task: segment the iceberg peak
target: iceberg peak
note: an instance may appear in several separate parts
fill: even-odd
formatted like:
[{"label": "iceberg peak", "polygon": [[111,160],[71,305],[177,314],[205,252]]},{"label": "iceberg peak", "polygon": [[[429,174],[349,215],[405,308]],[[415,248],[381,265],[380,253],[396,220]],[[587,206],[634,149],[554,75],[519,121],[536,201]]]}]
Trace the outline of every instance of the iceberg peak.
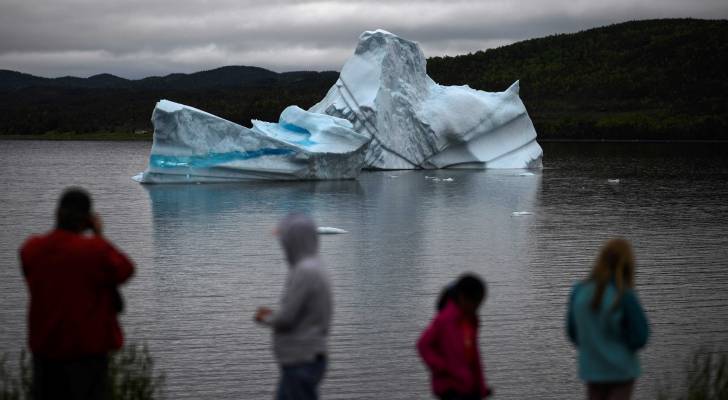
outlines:
[{"label": "iceberg peak", "polygon": [[520,82],[521,81],[517,80],[505,91],[513,95],[518,95],[520,90]]},{"label": "iceberg peak", "polygon": [[505,92],[492,93],[476,90],[466,86],[443,86],[434,82],[426,73],[426,58],[418,44],[383,30],[364,32],[360,37],[355,53],[343,66],[338,80],[322,101],[311,107],[311,111],[348,119],[357,131],[365,132],[373,138],[367,150],[366,161],[368,167],[380,169],[442,168],[449,167],[472,168],[527,168],[540,167],[542,151],[536,140],[536,132],[523,104],[519,97],[519,81],[514,82]]},{"label": "iceberg peak", "polygon": [[372,31],[365,31],[359,36],[359,40],[362,41],[371,36],[379,35],[384,36],[397,37],[397,36],[390,32],[386,30],[380,28]]}]

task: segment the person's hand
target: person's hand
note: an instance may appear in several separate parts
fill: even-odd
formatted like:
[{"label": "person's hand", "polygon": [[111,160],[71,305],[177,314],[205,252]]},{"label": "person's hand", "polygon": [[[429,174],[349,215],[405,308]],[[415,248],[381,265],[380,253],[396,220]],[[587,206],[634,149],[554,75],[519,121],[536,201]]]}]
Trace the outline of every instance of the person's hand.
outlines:
[{"label": "person's hand", "polygon": [[254,318],[256,322],[264,322],[267,317],[272,314],[272,310],[270,308],[264,307],[259,307],[256,313]]},{"label": "person's hand", "polygon": [[103,224],[101,218],[97,213],[94,213],[90,216],[89,221],[89,228],[91,229],[92,233],[99,236],[103,234]]}]

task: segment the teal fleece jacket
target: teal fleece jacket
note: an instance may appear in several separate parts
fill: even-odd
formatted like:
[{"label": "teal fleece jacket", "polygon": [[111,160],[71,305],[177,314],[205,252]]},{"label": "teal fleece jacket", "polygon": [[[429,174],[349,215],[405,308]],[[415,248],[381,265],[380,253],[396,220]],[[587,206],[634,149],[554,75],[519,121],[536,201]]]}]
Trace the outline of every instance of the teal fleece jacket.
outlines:
[{"label": "teal fleece jacket", "polygon": [[567,329],[569,338],[578,348],[579,377],[586,382],[622,382],[636,379],[641,373],[637,351],[646,345],[649,334],[647,318],[634,291],[630,289],[625,291],[617,306],[613,307],[615,297],[618,293],[615,284],[609,284],[604,292],[600,309],[596,311],[592,310],[591,303],[596,287],[592,281],[584,281],[574,285],[571,292],[567,318]]}]

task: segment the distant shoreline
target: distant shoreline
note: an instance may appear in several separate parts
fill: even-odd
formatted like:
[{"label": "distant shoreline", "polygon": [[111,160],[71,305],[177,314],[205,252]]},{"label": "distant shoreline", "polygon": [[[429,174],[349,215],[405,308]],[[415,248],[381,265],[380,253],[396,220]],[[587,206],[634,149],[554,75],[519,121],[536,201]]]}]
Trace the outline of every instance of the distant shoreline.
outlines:
[{"label": "distant shoreline", "polygon": [[[95,133],[53,133],[39,134],[17,135],[0,135],[0,140],[33,140],[58,141],[152,141],[153,137],[151,133],[140,134],[134,133],[122,133],[97,132]],[[718,139],[622,139],[588,138],[579,139],[573,138],[537,138],[538,143],[683,143],[728,144],[728,140]]]},{"label": "distant shoreline", "polygon": [[142,134],[117,132],[118,133],[104,132],[96,132],[94,133],[55,133],[35,134],[19,135],[15,134],[7,135],[0,135],[0,140],[34,140],[57,141],[152,141],[153,135],[149,133]]},{"label": "distant shoreline", "polygon": [[728,140],[720,139],[615,139],[593,138],[576,139],[574,138],[537,138],[538,143],[707,143],[705,144],[714,143],[723,143],[728,144]]}]

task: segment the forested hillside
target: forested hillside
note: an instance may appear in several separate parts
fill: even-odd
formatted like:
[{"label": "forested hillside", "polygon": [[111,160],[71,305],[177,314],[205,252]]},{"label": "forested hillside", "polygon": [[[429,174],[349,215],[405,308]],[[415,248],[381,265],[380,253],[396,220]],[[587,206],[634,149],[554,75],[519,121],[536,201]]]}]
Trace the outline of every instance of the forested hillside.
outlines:
[{"label": "forested hillside", "polygon": [[520,80],[521,96],[535,124],[540,137],[547,138],[674,139],[728,139],[728,21],[682,19],[635,21],[569,34],[565,34],[524,41],[500,48],[454,57],[436,57],[428,60],[428,72],[435,81],[444,84],[468,84],[472,87],[490,91],[504,90],[516,80]]},{"label": "forested hillside", "polygon": [[[591,139],[728,139],[728,21],[676,19],[629,22],[580,32],[529,40],[495,49],[453,57],[428,58],[428,73],[436,82],[449,85],[462,84],[489,91],[504,91],[514,80],[520,80],[521,96],[535,124],[540,138]],[[190,105],[247,126],[252,118],[275,121],[285,106],[294,104],[307,108],[322,98],[337,78],[337,72],[294,72],[280,74],[257,67],[223,67],[211,71],[129,80],[106,74],[83,79],[71,77],[48,79],[0,69],[0,134],[35,134],[49,132],[129,132],[152,129],[149,121],[154,104],[162,98]]]},{"label": "forested hillside", "polygon": [[79,133],[151,131],[151,113],[158,99],[166,99],[196,107],[238,123],[249,126],[252,118],[275,121],[286,106],[296,104],[306,108],[318,101],[335,82],[338,77],[338,72],[292,72],[279,74],[262,68],[235,66],[189,74],[174,74],[163,77],[154,77],[133,81],[106,74],[83,79],[70,77],[47,79],[11,71],[0,71],[0,134],[20,135],[53,132],[70,132]]}]

